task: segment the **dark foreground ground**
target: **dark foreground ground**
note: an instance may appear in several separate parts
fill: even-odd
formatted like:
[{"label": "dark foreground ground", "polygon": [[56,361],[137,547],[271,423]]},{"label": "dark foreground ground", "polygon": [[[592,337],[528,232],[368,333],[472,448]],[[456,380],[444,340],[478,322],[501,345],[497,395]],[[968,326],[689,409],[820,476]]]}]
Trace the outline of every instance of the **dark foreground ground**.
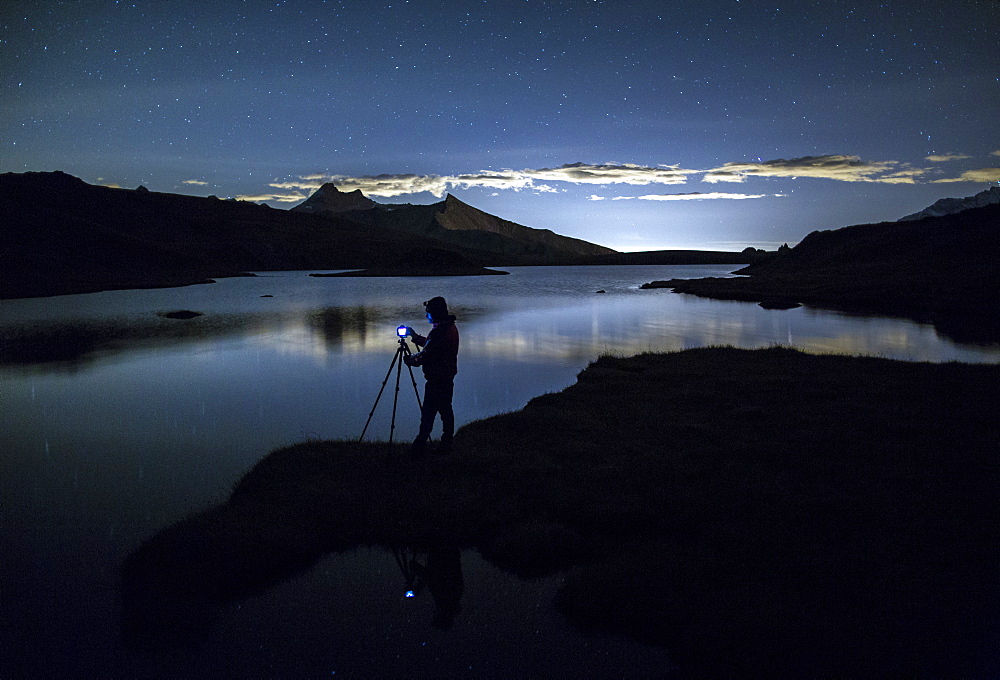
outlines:
[{"label": "dark foreground ground", "polygon": [[603,357],[581,373],[576,386],[534,399],[521,411],[471,423],[459,430],[453,454],[410,462],[403,447],[345,442],[309,442],[272,452],[237,483],[229,502],[163,530],[128,559],[123,570],[126,633],[138,647],[169,644],[203,635],[213,603],[248,595],[305,568],[324,553],[364,544],[474,547],[494,563],[526,577],[566,570],[567,579],[555,605],[580,627],[623,633],[666,647],[688,676],[995,676],[1000,672],[997,514],[1000,366],[907,363],[879,359],[807,355],[788,349],[747,350],[716,348],[620,359]]}]

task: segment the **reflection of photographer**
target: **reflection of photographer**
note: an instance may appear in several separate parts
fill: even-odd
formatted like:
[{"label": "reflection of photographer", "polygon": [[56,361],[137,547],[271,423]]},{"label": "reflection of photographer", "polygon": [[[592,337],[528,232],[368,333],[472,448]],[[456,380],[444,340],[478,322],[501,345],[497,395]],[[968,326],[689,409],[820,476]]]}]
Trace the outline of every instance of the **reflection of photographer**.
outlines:
[{"label": "reflection of photographer", "polygon": [[464,589],[464,582],[461,564],[461,553],[458,547],[437,547],[429,550],[427,554],[426,565],[422,565],[413,560],[410,565],[416,578],[420,579],[415,589],[418,593],[425,584],[433,598],[435,606],[432,623],[435,628],[446,630],[451,628],[454,618],[461,610],[460,602]]},{"label": "reflection of photographer", "polygon": [[437,413],[441,415],[442,435],[438,452],[443,453],[450,451],[454,432],[454,415],[452,405],[454,378],[457,372],[457,357],[459,346],[459,334],[455,323],[456,317],[448,313],[447,303],[443,297],[435,297],[424,303],[427,317],[432,326],[428,336],[424,337],[414,332],[412,328],[405,329],[421,351],[415,354],[402,357],[407,366],[421,366],[426,380],[419,433],[413,443],[410,454],[416,459],[426,455],[426,447]]}]

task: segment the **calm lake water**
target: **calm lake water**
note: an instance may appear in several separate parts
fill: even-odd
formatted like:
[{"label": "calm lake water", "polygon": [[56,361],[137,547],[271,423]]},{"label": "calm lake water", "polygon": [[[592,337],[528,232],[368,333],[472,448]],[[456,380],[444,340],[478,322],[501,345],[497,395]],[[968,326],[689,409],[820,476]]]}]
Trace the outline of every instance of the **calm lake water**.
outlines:
[{"label": "calm lake water", "polygon": [[[896,319],[850,316],[807,309],[768,312],[753,304],[713,301],[637,287],[650,280],[727,274],[732,267],[513,267],[510,276],[455,278],[312,278],[301,272],[276,272],[186,288],[115,292],[0,302],[0,500],[2,612],[6,641],[0,648],[0,675],[110,674],[156,677],[203,675],[508,676],[653,675],[671,667],[665,652],[620,638],[579,636],[550,607],[561,577],[523,582],[498,571],[473,553],[463,554],[463,608],[449,632],[432,628],[430,597],[403,598],[403,578],[391,554],[375,548],[331,557],[265,593],[224,608],[200,649],[150,655],[124,650],[119,643],[117,574],[122,559],[151,535],[193,512],[224,501],[240,476],[273,448],[312,438],[358,438],[396,350],[395,326],[405,323],[425,333],[421,301],[443,294],[458,317],[462,342],[454,405],[458,424],[522,407],[532,397],[571,385],[579,371],[603,353],[621,355],[723,344],[752,348],[783,344],[818,353],[864,354],[919,361],[999,362],[1000,346],[955,345],[927,326]],[[405,442],[416,432],[417,406],[405,370],[394,439]],[[369,427],[369,438],[389,438],[393,377]],[[195,310],[203,315],[185,321],[160,316],[172,310]]]}]

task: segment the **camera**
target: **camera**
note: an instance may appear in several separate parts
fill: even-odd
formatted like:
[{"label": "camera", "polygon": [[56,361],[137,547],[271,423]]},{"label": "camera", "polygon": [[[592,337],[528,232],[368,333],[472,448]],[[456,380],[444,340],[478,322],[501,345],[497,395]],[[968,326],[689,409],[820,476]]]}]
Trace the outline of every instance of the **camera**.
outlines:
[{"label": "camera", "polygon": [[399,325],[396,330],[397,337],[401,338],[405,338],[408,334],[408,327],[404,325]]}]

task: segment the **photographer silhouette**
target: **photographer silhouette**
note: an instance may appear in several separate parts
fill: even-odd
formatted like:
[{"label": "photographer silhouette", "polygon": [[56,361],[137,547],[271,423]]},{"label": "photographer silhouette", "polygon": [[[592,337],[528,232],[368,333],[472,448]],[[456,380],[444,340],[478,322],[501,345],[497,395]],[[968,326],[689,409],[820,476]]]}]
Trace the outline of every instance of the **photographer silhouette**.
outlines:
[{"label": "photographer silhouette", "polygon": [[451,450],[454,432],[454,415],[452,405],[454,377],[457,373],[457,357],[459,346],[459,334],[455,323],[456,317],[448,313],[447,303],[443,297],[438,296],[424,302],[425,311],[432,328],[426,337],[418,334],[411,328],[407,328],[407,332],[421,351],[415,354],[404,356],[403,360],[407,366],[418,366],[422,368],[426,382],[421,411],[421,419],[419,432],[411,447],[411,456],[416,459],[426,456],[428,442],[437,414],[441,415],[442,435],[437,453],[446,453]]}]

